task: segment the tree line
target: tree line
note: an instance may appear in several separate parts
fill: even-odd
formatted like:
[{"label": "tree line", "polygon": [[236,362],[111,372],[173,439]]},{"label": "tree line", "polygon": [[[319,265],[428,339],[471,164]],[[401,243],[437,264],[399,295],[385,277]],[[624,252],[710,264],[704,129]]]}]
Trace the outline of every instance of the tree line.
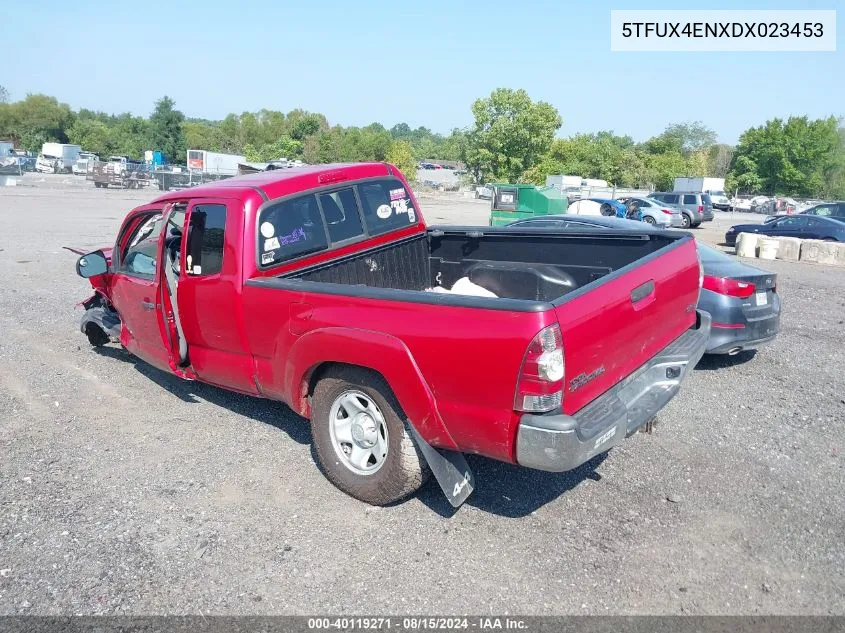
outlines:
[{"label": "tree line", "polygon": [[249,161],[265,162],[282,157],[316,163],[388,160],[398,165],[409,178],[415,178],[416,163],[424,159],[463,162],[475,181],[544,183],[547,175],[564,174],[601,179],[620,187],[667,189],[677,176],[723,176],[730,191],[828,198],[845,197],[845,130],[837,117],[811,120],[804,116],[772,120],[743,132],[736,147],[716,142],[717,134],[700,121],[669,124],[662,133],[642,142],[607,131],[556,138],[563,119],[551,104],[532,100],[525,91],[500,88],[472,103],[473,125],[445,135],[403,123],[387,128],[378,122],[362,127],[332,125],[323,114],[297,109],[286,113],[268,109],[229,115],[220,121],[186,117],[168,96],[157,100],[149,117],[73,109],[49,95],[31,94],[13,103],[0,85],[0,138],[12,139],[22,148],[37,152],[45,141],[71,142],[100,155],[121,154],[140,159],[146,149],[160,149],[171,162],[183,163],[187,148],[243,154]]}]

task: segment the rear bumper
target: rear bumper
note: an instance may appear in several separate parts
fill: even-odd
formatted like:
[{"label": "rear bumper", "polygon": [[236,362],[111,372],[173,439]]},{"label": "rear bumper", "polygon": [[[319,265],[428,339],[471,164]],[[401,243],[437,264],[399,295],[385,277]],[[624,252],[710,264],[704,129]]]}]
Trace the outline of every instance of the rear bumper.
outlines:
[{"label": "rear bumper", "polygon": [[560,413],[541,415],[526,414],[521,417],[517,434],[516,460],[520,465],[541,470],[559,472],[570,470],[618,444],[654,417],[679,391],[681,383],[704,354],[709,337],[711,320],[708,313],[699,311],[696,326],[686,332],[616,386],[571,416]]},{"label": "rear bumper", "polygon": [[747,323],[746,327],[738,328],[712,327],[709,341],[705,354],[720,354],[737,353],[744,350],[754,349],[775,339],[779,331],[779,307],[777,312],[770,317],[753,323]]}]

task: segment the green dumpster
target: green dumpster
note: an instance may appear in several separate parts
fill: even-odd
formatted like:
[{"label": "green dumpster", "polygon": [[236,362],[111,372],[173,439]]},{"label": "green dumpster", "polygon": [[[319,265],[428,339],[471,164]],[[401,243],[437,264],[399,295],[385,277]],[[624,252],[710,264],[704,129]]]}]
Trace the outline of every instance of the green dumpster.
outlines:
[{"label": "green dumpster", "polygon": [[533,185],[517,184],[491,184],[492,188],[490,226],[502,226],[519,219],[555,214],[565,214],[568,206],[568,199],[556,187],[537,187]]}]

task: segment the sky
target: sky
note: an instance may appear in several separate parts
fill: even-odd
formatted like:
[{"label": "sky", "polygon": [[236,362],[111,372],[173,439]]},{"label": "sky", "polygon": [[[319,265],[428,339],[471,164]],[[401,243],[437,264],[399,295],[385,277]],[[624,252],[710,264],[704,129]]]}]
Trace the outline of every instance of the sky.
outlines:
[{"label": "sky", "polygon": [[845,14],[845,0],[790,2],[699,2],[684,8],[676,2],[652,2],[465,0],[395,2],[325,0],[252,2],[179,0],[131,2],[40,0],[40,2],[0,2],[0,33],[6,53],[0,66],[0,81],[15,101],[30,93],[48,93],[73,107],[149,115],[156,99],[167,94],[188,117],[221,119],[231,112],[304,109],[324,113],[332,124],[365,125],[377,121],[388,127],[402,121],[443,133],[472,124],[471,103],[498,87],[524,88],[534,100],[545,100],[557,108],[564,122],[558,136],[608,130],[644,141],[675,122],[700,120],[718,133],[720,142],[735,143],[744,130],[775,117],[845,115],[845,49],[840,18],[836,52],[732,53],[725,52],[639,53],[610,51],[610,9],[839,9],[837,18]]}]

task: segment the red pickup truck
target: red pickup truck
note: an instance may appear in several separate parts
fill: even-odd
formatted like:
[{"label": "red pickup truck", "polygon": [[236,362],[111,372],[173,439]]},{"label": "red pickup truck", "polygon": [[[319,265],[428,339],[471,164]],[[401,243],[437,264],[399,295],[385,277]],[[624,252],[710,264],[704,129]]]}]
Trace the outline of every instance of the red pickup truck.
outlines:
[{"label": "red pickup truck", "polygon": [[116,340],[132,354],[172,374],[250,395],[280,400],[311,421],[315,449],[325,475],[344,492],[372,504],[388,504],[413,493],[431,471],[454,505],[460,505],[475,486],[464,452],[549,471],[567,471],[608,450],[647,423],[676,394],[683,379],[703,353],[709,333],[710,316],[696,310],[702,275],[693,236],[678,232],[551,232],[536,228],[426,227],[410,186],[395,166],[381,163],[316,166],[254,174],[166,194],[129,212],[112,247],[81,256],[76,269],[97,291],[86,301],[82,329],[94,346]]}]

